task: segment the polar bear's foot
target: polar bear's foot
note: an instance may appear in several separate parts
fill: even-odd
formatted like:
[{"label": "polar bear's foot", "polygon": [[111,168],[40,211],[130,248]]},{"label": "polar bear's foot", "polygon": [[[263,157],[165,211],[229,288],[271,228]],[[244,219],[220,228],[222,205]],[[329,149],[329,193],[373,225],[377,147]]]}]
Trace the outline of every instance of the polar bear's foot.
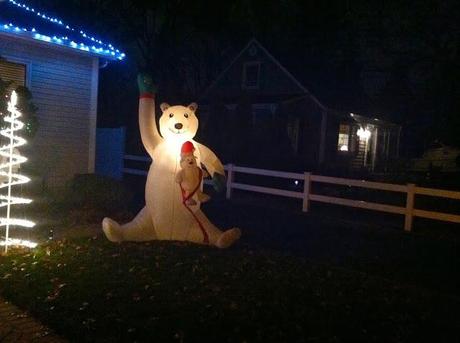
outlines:
[{"label": "polar bear's foot", "polygon": [[120,226],[117,222],[107,217],[103,219],[102,223],[102,227],[103,231],[109,241],[113,242],[121,242],[123,241],[123,237]]},{"label": "polar bear's foot", "polygon": [[229,247],[236,241],[241,237],[241,230],[238,228],[232,228],[222,233],[221,235],[218,239],[215,245],[219,248],[227,248]]}]

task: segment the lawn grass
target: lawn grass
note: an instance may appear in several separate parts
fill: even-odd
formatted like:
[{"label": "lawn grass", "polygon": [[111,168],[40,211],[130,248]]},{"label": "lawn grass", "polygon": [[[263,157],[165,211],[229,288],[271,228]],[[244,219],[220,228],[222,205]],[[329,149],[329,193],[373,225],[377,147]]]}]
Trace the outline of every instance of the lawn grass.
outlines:
[{"label": "lawn grass", "polygon": [[[442,231],[429,225],[408,235],[384,217],[351,209],[341,212],[333,208],[315,208],[307,215],[291,210],[293,204],[298,209],[298,203],[271,203],[268,198],[235,202],[214,197],[203,208],[213,222],[220,227],[239,226],[243,232],[242,240],[229,250],[223,250],[185,243],[163,242],[112,244],[100,235],[100,221],[108,212],[97,208],[57,207],[53,212],[46,204],[34,212],[41,226],[34,231],[41,240],[46,240],[52,227],[55,239],[30,252],[11,250],[8,256],[0,256],[0,295],[26,310],[67,339],[74,342],[117,342],[122,341],[159,342],[460,342],[460,243],[457,229]],[[133,216],[117,211],[114,217],[124,222]],[[78,238],[81,233],[92,236]]]},{"label": "lawn grass", "polygon": [[162,242],[113,244],[98,236],[90,238],[54,241],[31,252],[13,251],[7,256],[0,257],[0,294],[30,312],[61,335],[73,342],[107,341],[174,342],[440,342],[459,341],[460,299],[454,295],[330,263],[322,263],[297,255],[283,254],[272,249],[256,248],[243,244],[226,251],[184,243]]}]

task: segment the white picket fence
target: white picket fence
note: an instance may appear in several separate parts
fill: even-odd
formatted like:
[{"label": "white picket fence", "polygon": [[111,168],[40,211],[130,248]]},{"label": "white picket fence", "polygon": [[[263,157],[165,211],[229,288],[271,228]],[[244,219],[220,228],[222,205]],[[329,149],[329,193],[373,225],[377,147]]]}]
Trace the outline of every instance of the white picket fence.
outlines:
[{"label": "white picket fence", "polygon": [[[419,187],[410,183],[405,185],[376,182],[361,180],[315,175],[308,172],[302,173],[297,173],[250,168],[237,166],[232,164],[224,166],[227,173],[226,194],[227,199],[231,199],[233,190],[240,190],[281,196],[293,198],[302,199],[302,211],[308,212],[312,201],[391,213],[404,215],[405,219],[404,230],[411,231],[414,217],[419,217],[456,223],[460,223],[460,215],[447,213],[423,210],[414,207],[416,195],[421,195],[460,200],[460,192],[439,189]],[[372,189],[376,190],[406,193],[406,205],[405,207],[379,203],[313,194],[311,185],[316,182],[320,183]],[[303,181],[304,186],[302,192],[266,187],[234,182],[236,173],[248,174]],[[146,162],[151,162],[150,158],[142,156],[125,155],[125,160],[130,160]],[[138,175],[147,175],[147,171],[129,168],[124,168],[124,173]]]}]

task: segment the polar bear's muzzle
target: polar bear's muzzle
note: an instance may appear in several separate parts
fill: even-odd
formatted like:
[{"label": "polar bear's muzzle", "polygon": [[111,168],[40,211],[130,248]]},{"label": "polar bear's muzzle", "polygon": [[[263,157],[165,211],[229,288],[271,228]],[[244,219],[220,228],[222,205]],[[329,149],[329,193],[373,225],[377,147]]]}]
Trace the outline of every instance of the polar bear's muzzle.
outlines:
[{"label": "polar bear's muzzle", "polygon": [[186,132],[187,131],[187,127],[184,126],[184,124],[177,122],[179,123],[175,123],[172,127],[170,125],[169,130],[169,131],[175,134],[182,134]]}]

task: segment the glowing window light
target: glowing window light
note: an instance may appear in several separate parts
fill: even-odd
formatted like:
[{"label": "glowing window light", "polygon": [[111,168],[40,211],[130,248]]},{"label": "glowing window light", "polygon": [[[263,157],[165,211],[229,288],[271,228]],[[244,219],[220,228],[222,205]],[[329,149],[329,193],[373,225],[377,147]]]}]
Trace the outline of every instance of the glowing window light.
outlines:
[{"label": "glowing window light", "polygon": [[348,147],[350,135],[350,125],[348,124],[343,124],[343,123],[339,125],[338,140],[338,150],[344,152],[348,151]]},{"label": "glowing window light", "polygon": [[[72,32],[79,33],[82,38],[90,40],[99,44],[105,48],[98,51],[94,51],[93,53],[107,57],[111,59],[123,60],[126,56],[125,54],[114,48],[112,44],[105,43],[105,42],[90,35],[82,30],[78,30],[63,23],[63,21],[53,17],[49,16],[42,12],[39,12],[32,8],[15,0],[8,0],[9,3],[18,7],[25,11],[33,13],[42,19],[47,20],[52,23],[56,24]],[[66,37],[55,37],[58,39],[53,39],[46,35],[26,35],[30,32],[36,33],[38,31],[34,28],[23,28],[16,26],[11,23],[8,24],[0,23],[0,31],[4,31],[9,32],[39,40],[58,45],[62,45],[89,52],[90,51],[90,47],[84,44],[84,48],[73,46],[75,45],[65,42],[69,39]]]},{"label": "glowing window light", "polygon": [[10,226],[18,226],[30,228],[36,224],[31,221],[24,219],[11,218],[11,205],[22,204],[29,204],[32,200],[20,197],[12,196],[12,186],[24,184],[30,182],[29,178],[18,173],[20,164],[26,162],[27,158],[19,154],[17,148],[27,143],[22,137],[17,136],[17,131],[22,129],[25,125],[18,119],[22,114],[17,108],[17,94],[13,90],[8,105],[8,109],[9,115],[4,115],[4,120],[7,124],[6,128],[0,130],[0,134],[8,139],[9,143],[0,147],[0,155],[2,159],[0,166],[0,189],[7,188],[7,195],[0,195],[0,207],[6,207],[6,217],[0,218],[0,227],[5,227],[5,239],[1,245],[5,247],[5,253],[7,253],[9,245],[24,245],[29,241],[10,239],[9,234]]},{"label": "glowing window light", "polygon": [[366,128],[361,128],[357,131],[357,135],[361,138],[359,139],[368,140],[370,138],[371,134],[371,132]]}]

